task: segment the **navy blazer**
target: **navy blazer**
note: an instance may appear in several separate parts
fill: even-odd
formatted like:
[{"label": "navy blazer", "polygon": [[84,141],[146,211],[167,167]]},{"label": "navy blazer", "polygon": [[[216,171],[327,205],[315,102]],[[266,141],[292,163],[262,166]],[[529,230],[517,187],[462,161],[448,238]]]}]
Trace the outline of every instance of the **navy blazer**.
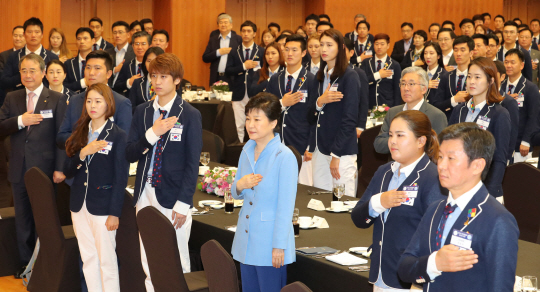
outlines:
[{"label": "navy blazer", "polygon": [[505,92],[504,99],[499,104],[506,108],[510,116],[511,124],[510,138],[509,140],[508,155],[507,159],[509,160],[512,158],[518,135],[519,123],[520,123],[519,114],[519,108],[516,100],[507,94]]},{"label": "navy blazer", "polygon": [[320,112],[316,108],[316,101],[325,91],[322,80],[318,82],[318,91],[317,98],[313,98],[309,115],[311,124],[316,122],[316,134],[314,139],[310,140],[310,145],[309,152],[314,152],[316,146],[322,154],[327,155],[333,154],[339,157],[346,155],[356,155],[358,151],[356,128],[358,124],[358,97],[360,93],[360,81],[357,73],[352,69],[348,67],[342,76],[330,81],[330,85],[334,83],[338,85],[337,91],[343,93],[342,101],[325,104]]},{"label": "navy blazer", "polygon": [[[357,39],[355,42],[354,40],[354,53],[352,57],[351,55],[350,62],[350,63],[354,65],[361,66],[361,63],[363,62],[358,62],[357,56],[358,57],[361,55],[359,49],[359,44]],[[366,44],[367,45],[363,48],[363,52],[370,50],[372,51],[373,57],[371,58],[374,58],[374,53],[373,40],[369,38],[369,35]]]},{"label": "navy blazer", "polygon": [[[0,85],[4,90],[9,91],[20,89],[23,89],[24,87],[21,82],[21,77],[19,71],[19,62],[21,58],[25,56],[26,50],[26,46],[11,53],[4,67],[0,81]],[[55,59],[59,59],[57,55],[47,50],[42,46],[42,49],[40,55],[43,59],[46,65],[50,61]],[[48,82],[44,76],[43,81],[45,87],[48,87]]]},{"label": "navy blazer", "polygon": [[[56,139],[57,146],[65,150],[65,142],[71,135],[81,115],[83,109],[86,93],[86,91],[73,96],[69,99],[69,103],[65,112],[65,114]],[[113,122],[119,126],[123,130],[127,133],[130,129],[132,117],[131,102],[125,97],[112,90],[115,101],[115,111],[113,117]],[[65,96],[63,102],[67,101]]]},{"label": "navy blazer", "polygon": [[77,94],[84,90],[83,89],[80,83],[81,79],[83,79],[81,75],[81,70],[79,62],[79,57],[78,55],[75,57],[70,59],[65,62],[66,73],[66,77],[64,81],[64,87],[66,87]]},{"label": "navy blazer", "polygon": [[400,61],[400,65],[402,69],[402,70],[406,68],[411,67],[413,63],[414,57],[415,48],[412,44],[408,51],[405,55],[402,61],[401,63]]},{"label": "navy blazer", "polygon": [[97,139],[113,143],[111,149],[108,154],[96,153],[88,156],[82,162],[80,159],[80,150],[71,157],[66,159],[64,166],[64,173],[67,178],[74,178],[70,193],[70,210],[73,212],[79,212],[86,200],[86,206],[90,214],[98,216],[105,216],[109,215],[121,217],[125,190],[128,178],[128,164],[125,158],[125,153],[127,134],[109,119],[106,124]]},{"label": "navy blazer", "polygon": [[[383,281],[387,286],[398,289],[409,289],[411,284],[400,280],[397,273],[398,262],[426,211],[433,202],[445,199],[441,192],[438,176],[437,167],[425,153],[414,169],[397,190],[402,191],[404,186],[409,186],[416,183],[418,187],[418,192],[412,206],[404,205],[388,209],[387,222],[383,221],[384,214],[374,217],[369,216],[369,207],[372,196],[388,191],[389,184],[393,176],[391,165],[396,162],[390,162],[378,168],[362,197],[353,210],[351,216],[352,220],[358,228],[368,229],[374,224],[369,281],[374,284],[378,279],[380,266]],[[388,248],[383,248],[385,244]]]},{"label": "navy blazer", "polygon": [[[487,130],[492,133],[495,139],[496,148],[492,160],[485,182],[487,188],[492,196],[498,197],[503,195],[502,184],[507,163],[509,149],[509,144],[511,128],[511,121],[509,113],[504,107],[497,103],[498,104],[484,105],[484,106],[474,121],[474,122],[478,122],[478,117],[483,116],[489,118],[490,122]],[[459,103],[455,108],[449,122],[449,125],[465,122],[468,112],[467,103]]]},{"label": "navy blazer", "polygon": [[[399,63],[401,63],[403,60],[405,56],[405,47],[404,40],[402,39],[400,40],[395,42],[394,47],[393,45],[393,50],[391,54],[391,58],[395,60]],[[413,41],[411,39],[411,43],[409,49],[412,47],[414,47]]]},{"label": "navy blazer", "polygon": [[[214,30],[211,34],[207,45],[202,57],[203,62],[210,63],[210,78],[209,85],[212,86],[217,80],[218,69],[220,60],[221,57],[217,57],[217,52],[220,48],[220,35],[219,30]],[[232,48],[227,59],[229,60],[238,47],[242,44],[242,38],[233,31],[231,31],[231,38],[228,46]],[[233,79],[229,78],[229,76],[223,76],[229,84],[232,84]]]},{"label": "navy blazer", "polygon": [[[532,81],[532,71],[533,73],[532,66],[532,62],[530,54],[527,50],[520,47],[518,43],[516,41],[516,48],[518,48],[523,52],[524,56],[524,68],[522,69],[522,73],[525,78],[530,81]],[[497,59],[504,62],[503,45],[501,45],[498,52],[497,53]]]},{"label": "navy blazer", "polygon": [[[258,70],[252,74],[249,74],[247,77],[248,90],[248,95],[250,98],[256,95],[261,92],[266,91],[267,85],[268,87],[269,80],[264,80],[259,83],[260,73],[261,70]],[[275,73],[276,75],[286,69],[284,68],[286,67],[280,66],[277,73]]]},{"label": "navy blazer", "polygon": [[[6,62],[12,52],[14,52],[13,48],[11,48],[7,50],[0,53],[0,78],[2,76]],[[5,89],[4,91],[3,86],[0,86],[0,105],[3,104],[6,94]]]},{"label": "navy blazer", "polygon": [[[436,94],[429,98],[429,102],[434,106],[440,109],[447,117],[449,120],[454,109],[451,103],[451,98],[457,94],[456,77],[456,69],[448,73],[447,77],[441,79]],[[465,89],[467,81],[467,74],[463,79],[463,83],[462,88]]]},{"label": "navy blazer", "polygon": [[[435,73],[432,77],[431,80],[439,80],[439,82],[442,80],[448,78],[448,71],[446,71],[444,67],[440,66],[439,65]],[[439,84],[438,88],[429,88],[429,86],[425,95],[425,99],[428,103],[432,103],[430,101],[434,98],[437,93],[442,89],[439,83]]]},{"label": "navy blazer", "polygon": [[[281,131],[280,136],[284,144],[288,146],[292,145],[302,156],[308,148],[308,145],[314,132],[314,127],[310,125],[309,120],[310,109],[311,105],[318,97],[317,87],[318,83],[314,75],[302,67],[291,92],[295,93],[301,90],[307,90],[308,95],[305,102],[299,102],[282,110],[280,119],[281,125],[280,129]],[[286,69],[273,75],[268,83],[266,92],[273,94],[281,100],[286,93]]]},{"label": "navy blazer", "polygon": [[[141,104],[150,100],[147,90],[147,86],[150,79],[143,75],[143,77],[134,80],[131,88],[129,91],[129,99],[131,103],[132,109],[133,114],[137,106]],[[190,82],[183,78],[180,84],[177,89],[177,94],[182,95],[182,88],[185,84]]]},{"label": "navy blazer", "polygon": [[367,76],[369,84],[369,108],[385,104],[392,107],[402,104],[401,94],[399,85],[401,76],[401,67],[397,61],[387,56],[385,64],[380,67],[384,68],[386,66],[387,69],[395,70],[393,76],[386,78],[382,78],[376,81],[373,74],[378,73],[374,55],[374,57],[367,59],[362,62],[362,66]]},{"label": "navy blazer", "polygon": [[[468,291],[487,291],[494,292],[513,291],[517,261],[519,230],[514,216],[501,204],[493,197],[489,195],[486,187],[482,186],[478,192],[471,199],[450,230],[456,229],[473,234],[471,249],[478,255],[478,261],[471,269],[459,272],[445,272],[433,280],[428,276],[427,271],[428,258],[436,249],[436,234],[447,200],[445,199],[431,205],[425,214],[408,246],[400,260],[398,269],[399,277],[406,282],[423,283],[423,291],[439,291],[443,292]],[[476,216],[470,220],[466,226],[468,211],[476,207]],[[450,232],[444,245],[449,245],[452,236]]]},{"label": "navy blazer", "polygon": [[66,98],[66,102],[69,103],[69,100],[72,99],[70,98],[76,94],[69,89],[70,88],[64,87],[62,93]]},{"label": "navy blazer", "polygon": [[[168,117],[178,117],[178,122],[184,126],[180,141],[170,141],[170,131],[164,134],[167,138],[163,147],[162,158],[162,173],[163,181],[159,187],[155,189],[156,197],[160,205],[171,210],[178,200],[193,207],[193,196],[197,182],[200,156],[202,149],[202,120],[200,112],[187,102],[183,100],[181,96],[177,95]],[[147,140],[145,134],[148,129],[152,127],[154,123],[153,119],[154,113],[153,100],[139,105],[136,109],[128,138],[126,153],[126,159],[131,163],[138,162],[133,200],[133,205],[136,206],[138,200],[144,189],[152,157],[154,155],[153,146]]]},{"label": "navy blazer", "polygon": [[[245,94],[247,81],[248,81],[247,76],[254,73],[254,69],[244,70],[243,64],[246,60],[244,54],[243,46],[239,44],[234,52],[232,49],[227,60],[226,74],[234,78],[232,85],[229,82],[229,87],[232,92],[232,101],[240,101],[244,98]],[[257,61],[262,65],[263,60],[264,56],[264,48],[261,47],[254,43],[249,57],[250,60]]]},{"label": "navy blazer", "polygon": [[[540,128],[537,117],[540,110],[540,94],[537,86],[527,79],[522,75],[514,91],[518,96],[522,94],[523,102],[517,99],[519,110],[519,123],[517,139],[514,146],[516,151],[519,151],[519,147],[522,141],[524,141],[531,144],[532,135],[536,132],[540,130]],[[505,94],[507,88],[508,78],[501,82],[500,89],[501,95]]]},{"label": "navy blazer", "polygon": [[[129,98],[130,89],[127,88],[127,82],[132,76],[137,75],[138,67],[136,64],[136,58],[134,58],[129,61],[129,64],[127,59],[122,68],[114,85],[113,90]],[[141,75],[143,75],[142,68],[141,69]],[[142,62],[140,65],[143,66]],[[134,84],[133,82],[132,88]]]},{"label": "navy blazer", "polygon": [[359,101],[358,122],[357,127],[365,130],[367,119],[369,108],[369,83],[365,71],[362,69],[353,65],[350,65],[353,69],[358,75],[360,79],[360,90]]},{"label": "navy blazer", "polygon": [[106,50],[112,48],[114,49],[114,45],[111,43],[107,41],[102,37],[102,41],[99,47],[99,49],[104,50]]}]

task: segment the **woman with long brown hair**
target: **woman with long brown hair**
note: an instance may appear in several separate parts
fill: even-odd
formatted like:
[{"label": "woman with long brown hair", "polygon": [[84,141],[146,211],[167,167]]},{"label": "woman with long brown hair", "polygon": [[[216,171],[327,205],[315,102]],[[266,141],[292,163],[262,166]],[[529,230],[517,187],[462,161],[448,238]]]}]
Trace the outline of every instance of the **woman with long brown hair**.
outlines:
[{"label": "woman with long brown hair", "polygon": [[473,122],[477,123],[479,127],[492,133],[495,138],[496,148],[493,158],[487,177],[484,182],[490,194],[502,202],[502,183],[507,163],[507,158],[511,154],[507,151],[514,151],[510,147],[509,143],[511,128],[511,122],[509,113],[500,103],[503,99],[499,92],[498,87],[499,81],[496,66],[494,62],[485,57],[481,57],[471,61],[469,65],[467,80],[467,90],[470,95],[466,98],[466,102],[458,104],[455,108],[449,120],[449,125],[465,122]]},{"label": "woman with long brown hair", "polygon": [[107,85],[98,83],[90,86],[86,92],[84,109],[73,133],[66,142],[66,150],[68,157],[65,162],[64,173],[68,178],[74,178],[70,193],[70,207],[74,229],[77,239],[83,264],[83,271],[89,291],[120,291],[115,239],[123,204],[124,195],[128,174],[128,165],[125,155],[127,134],[111,121],[115,111],[115,105],[112,91]]},{"label": "woman with long brown hair", "polygon": [[64,62],[69,59],[73,57],[71,52],[67,46],[67,41],[65,37],[64,32],[59,28],[52,28],[49,34],[49,47],[48,49],[59,57],[60,61]]},{"label": "woman with long brown hair", "polygon": [[351,218],[357,227],[367,229],[373,225],[373,239],[369,282],[374,283],[374,291],[390,289],[398,291],[409,291],[411,284],[401,281],[398,276],[398,263],[403,252],[407,247],[429,205],[444,198],[440,191],[437,167],[435,163],[439,154],[439,145],[436,132],[432,128],[431,123],[427,115],[419,111],[413,110],[406,110],[397,114],[390,124],[388,144],[393,161],[379,167],[363,196],[352,211]]},{"label": "woman with long brown hair", "polygon": [[264,48],[266,48],[269,44],[274,42],[277,37],[276,33],[273,30],[267,29],[263,31],[261,35],[261,41],[260,46]]},{"label": "woman with long brown hair", "polygon": [[273,42],[268,44],[266,48],[264,53],[263,64],[261,69],[248,76],[248,96],[252,97],[265,90],[267,86],[268,82],[273,75],[285,69],[284,62],[284,58],[281,50],[278,44]]}]

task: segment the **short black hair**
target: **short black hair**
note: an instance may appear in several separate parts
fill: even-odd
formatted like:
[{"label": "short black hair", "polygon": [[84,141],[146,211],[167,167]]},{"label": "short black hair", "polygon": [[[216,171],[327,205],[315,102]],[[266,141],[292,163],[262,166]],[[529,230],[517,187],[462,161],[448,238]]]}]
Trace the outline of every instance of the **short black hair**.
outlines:
[{"label": "short black hair", "polygon": [[412,23],[408,22],[403,22],[400,27],[401,28],[406,27],[404,26],[408,26],[412,29],[414,29],[414,27]]},{"label": "short black hair", "polygon": [[98,22],[102,27],[103,25],[103,21],[98,17],[94,17],[90,19],[88,23],[89,27],[91,24],[91,22]]},{"label": "short black hair", "polygon": [[112,58],[110,54],[103,50],[96,50],[91,52],[87,55],[86,60],[87,62],[91,59],[95,58],[104,60],[107,71],[113,70],[113,62]]},{"label": "short black hair", "polygon": [[130,28],[130,26],[127,22],[123,21],[117,21],[113,23],[111,29],[112,31],[115,27],[120,26],[124,26],[126,30],[126,32],[129,32]]},{"label": "short black hair", "polygon": [[445,20],[442,24],[441,27],[443,27],[448,24],[450,24],[452,28],[452,30],[455,30],[455,26],[454,22],[453,22],[449,20]]},{"label": "short black hair", "polygon": [[469,49],[469,51],[473,51],[475,47],[475,45],[473,40],[471,37],[464,35],[460,36],[459,36],[454,40],[453,45],[453,49],[456,45],[463,44],[467,44],[467,46]]},{"label": "short black hair", "polygon": [[495,137],[488,131],[480,129],[476,123],[468,122],[463,123],[460,123],[449,126],[442,131],[439,135],[439,139],[441,146],[444,141],[451,140],[458,140],[462,141],[463,148],[469,160],[469,165],[473,160],[480,159],[484,159],[486,165],[480,178],[485,179],[489,170],[495,149]]},{"label": "short black hair", "polygon": [[440,29],[441,29],[441,25],[438,23],[432,23],[428,28],[428,33],[432,27],[435,26],[439,28]]},{"label": "short black hair", "polygon": [[455,33],[452,29],[447,28],[443,28],[439,30],[437,37],[438,38],[440,34],[444,32],[448,32],[450,35],[451,39],[455,39],[457,37]]},{"label": "short black hair", "polygon": [[253,30],[255,32],[257,31],[257,27],[256,24],[249,20],[248,20],[244,22],[243,22],[240,27],[240,31],[241,31],[243,27],[250,26]]},{"label": "short black hair", "polygon": [[517,31],[518,25],[516,22],[509,20],[511,21],[506,21],[504,24],[503,28],[509,26],[514,26],[516,29]]},{"label": "short black hair", "polygon": [[524,62],[525,60],[524,54],[521,50],[517,48],[513,48],[513,49],[508,50],[505,55],[505,59],[506,58],[511,55],[517,55],[521,62]]},{"label": "short black hair", "polygon": [[304,37],[298,34],[295,34],[287,36],[286,40],[286,44],[290,42],[299,42],[300,44],[301,50],[304,51],[306,50],[306,41]]},{"label": "short black hair", "polygon": [[144,29],[144,25],[148,23],[152,23],[153,25],[153,21],[149,18],[145,18],[141,20],[140,19],[140,23],[142,27],[142,29]]},{"label": "short black hair", "polygon": [[320,21],[317,25],[316,28],[318,31],[318,27],[323,26],[321,25],[326,25],[330,27],[330,28],[334,28],[333,24],[329,22],[324,21]]},{"label": "short black hair", "polygon": [[481,34],[474,34],[472,37],[473,40],[478,39],[482,39],[484,43],[484,45],[488,46],[489,44],[489,37],[488,39],[487,35]]},{"label": "short black hair", "polygon": [[324,18],[328,19],[328,22],[332,22],[331,21],[330,17],[326,14],[320,14],[319,16],[319,20],[320,18]]},{"label": "short black hair", "polygon": [[162,34],[166,36],[167,42],[169,42],[169,35],[167,31],[163,29],[158,29],[160,30],[154,30],[152,34],[152,40],[153,38],[156,34]]},{"label": "short black hair", "polygon": [[139,21],[137,20],[136,20],[132,22],[129,27],[129,30],[133,30],[136,26],[139,26],[141,29],[142,31],[143,27]]},{"label": "short black hair", "polygon": [[528,28],[524,28],[518,32],[520,33],[524,31],[526,31],[530,32],[531,36],[532,39],[533,35],[532,29],[531,31],[529,28]]},{"label": "short black hair", "polygon": [[276,27],[278,30],[279,33],[281,30],[281,28],[279,24],[274,22],[272,22],[268,24],[267,28],[270,29],[272,27]]},{"label": "short black hair", "polygon": [[538,22],[536,23],[540,24],[540,20],[535,18],[536,19],[531,20],[530,22],[531,26],[533,22]]},{"label": "short black hair", "polygon": [[525,29],[529,29],[529,26],[526,24],[520,24],[522,25],[518,25],[518,32],[520,32]]},{"label": "short black hair", "polygon": [[143,72],[143,73],[145,77],[148,73],[148,68],[146,68],[146,61],[149,55],[153,53],[154,55],[155,53],[156,57],[160,55],[165,53],[163,49],[159,47],[155,46],[157,47],[151,47],[145,52],[141,65],[141,69]]},{"label": "short black hair", "polygon": [[12,34],[16,29],[20,29],[19,28],[24,30],[24,27],[19,25],[17,26],[15,26],[12,31]]},{"label": "short black hair", "polygon": [[[499,61],[497,62],[495,62],[495,63],[498,73],[502,75],[502,74],[506,74],[506,70],[503,62]],[[498,80],[501,82],[502,82],[502,80]]]},{"label": "short black hair", "polygon": [[359,22],[358,22],[356,26],[356,29],[357,31],[360,24],[365,24],[367,27],[369,32],[370,30],[370,25],[367,21],[363,20]]},{"label": "short black hair", "polygon": [[78,28],[75,35],[77,39],[77,37],[78,35],[85,32],[89,33],[89,34],[92,40],[94,37],[94,33],[90,28],[86,27],[81,27],[79,28]]},{"label": "short black hair", "polygon": [[522,22],[522,20],[518,17],[517,17],[513,19],[514,22],[518,21]]},{"label": "short black hair", "polygon": [[478,20],[482,21],[483,24],[484,20],[484,19],[482,15],[481,14],[478,14],[474,15],[472,19],[473,21],[474,22]]},{"label": "short black hair", "polygon": [[320,20],[318,16],[314,14],[312,14],[308,15],[305,19],[305,23],[306,23],[310,20],[314,20],[318,23]]},{"label": "short black hair", "polygon": [[289,36],[288,35],[283,34],[279,35],[276,39],[275,41],[277,44],[280,40],[285,39]]},{"label": "short black hair", "polygon": [[43,25],[42,21],[38,18],[34,17],[32,17],[30,18],[24,22],[23,27],[24,31],[26,32],[27,27],[30,26],[39,26],[41,30],[42,34],[43,32]]},{"label": "short black hair", "polygon": [[499,45],[499,41],[500,42],[498,37],[493,33],[490,33],[486,35],[488,39],[488,45],[489,43],[489,39],[493,39],[495,41],[496,45]]},{"label": "short black hair", "polygon": [[487,12],[486,12],[482,14],[482,17],[485,18],[487,16],[489,16],[491,20],[491,14]]},{"label": "short black hair", "polygon": [[[252,110],[259,110],[263,112],[270,122],[276,121],[280,118],[281,114],[281,104],[279,99],[274,95],[270,93],[266,92],[261,92],[249,99],[249,100],[245,107],[245,113],[246,117]],[[279,132],[279,121],[274,129],[274,132]]]},{"label": "short black hair", "polygon": [[348,51],[354,50],[354,45],[353,41],[348,38],[344,38],[344,43],[347,50]]},{"label": "short black hair", "polygon": [[48,70],[49,67],[54,64],[59,65],[61,66],[65,74],[66,71],[65,64],[61,61],[58,59],[54,59],[50,61],[49,61],[46,66],[46,70]]},{"label": "short black hair", "polygon": [[460,29],[464,24],[471,23],[473,26],[474,28],[474,24],[473,20],[472,20],[468,18],[464,18],[460,23],[459,25]]},{"label": "short black hair", "polygon": [[498,18],[501,18],[504,23],[506,21],[504,17],[505,16],[503,16],[499,14],[499,15],[496,16],[495,15],[494,20]]},{"label": "short black hair", "polygon": [[423,37],[424,41],[425,42],[426,42],[428,38],[427,33],[423,30],[418,30],[413,33],[413,38],[417,35]]}]

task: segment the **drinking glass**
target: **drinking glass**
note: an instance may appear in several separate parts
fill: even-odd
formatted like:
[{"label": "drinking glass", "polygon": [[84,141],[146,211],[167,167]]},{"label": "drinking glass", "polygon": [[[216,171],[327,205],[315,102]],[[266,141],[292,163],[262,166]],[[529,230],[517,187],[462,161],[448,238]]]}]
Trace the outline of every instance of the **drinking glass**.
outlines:
[{"label": "drinking glass", "polygon": [[337,196],[337,201],[341,200],[340,199],[344,194],[345,189],[345,185],[341,183],[334,183],[333,188],[333,194],[336,198]]},{"label": "drinking glass", "polygon": [[234,200],[232,196],[231,191],[230,189],[226,188],[224,191],[225,212],[226,214],[230,214],[234,213]]},{"label": "drinking glass", "polygon": [[524,276],[522,280],[522,290],[523,292],[528,291],[526,292],[532,291],[536,292],[537,290],[537,277],[533,276]]},{"label": "drinking glass", "polygon": [[202,100],[203,98],[202,94],[203,96],[203,93],[202,88],[197,88],[197,94],[198,100]]},{"label": "drinking glass", "polygon": [[294,235],[295,237],[299,237],[299,229],[298,214],[293,214],[293,225]]},{"label": "drinking glass", "polygon": [[192,91],[191,90],[191,83],[187,83],[185,84],[186,92]]},{"label": "drinking glass", "polygon": [[210,153],[208,152],[201,152],[200,159],[201,164],[204,164],[202,165],[207,166],[209,164],[210,160]]}]

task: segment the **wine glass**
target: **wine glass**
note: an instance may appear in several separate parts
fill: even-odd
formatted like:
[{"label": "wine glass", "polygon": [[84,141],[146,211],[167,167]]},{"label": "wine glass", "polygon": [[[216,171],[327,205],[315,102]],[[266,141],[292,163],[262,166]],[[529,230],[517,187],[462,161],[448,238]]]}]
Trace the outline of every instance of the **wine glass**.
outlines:
[{"label": "wine glass", "polygon": [[345,189],[345,185],[341,183],[335,183],[333,187],[333,194],[338,198],[338,202],[340,199],[344,194]]},{"label": "wine glass", "polygon": [[203,166],[207,166],[209,164],[210,160],[210,153],[208,152],[201,152],[200,159],[200,161]]},{"label": "wine glass", "polygon": [[192,91],[191,90],[191,83],[187,83],[185,84],[186,92]]},{"label": "wine glass", "polygon": [[534,276],[524,276],[522,280],[522,291],[532,291],[536,292],[537,290],[537,278]]}]

